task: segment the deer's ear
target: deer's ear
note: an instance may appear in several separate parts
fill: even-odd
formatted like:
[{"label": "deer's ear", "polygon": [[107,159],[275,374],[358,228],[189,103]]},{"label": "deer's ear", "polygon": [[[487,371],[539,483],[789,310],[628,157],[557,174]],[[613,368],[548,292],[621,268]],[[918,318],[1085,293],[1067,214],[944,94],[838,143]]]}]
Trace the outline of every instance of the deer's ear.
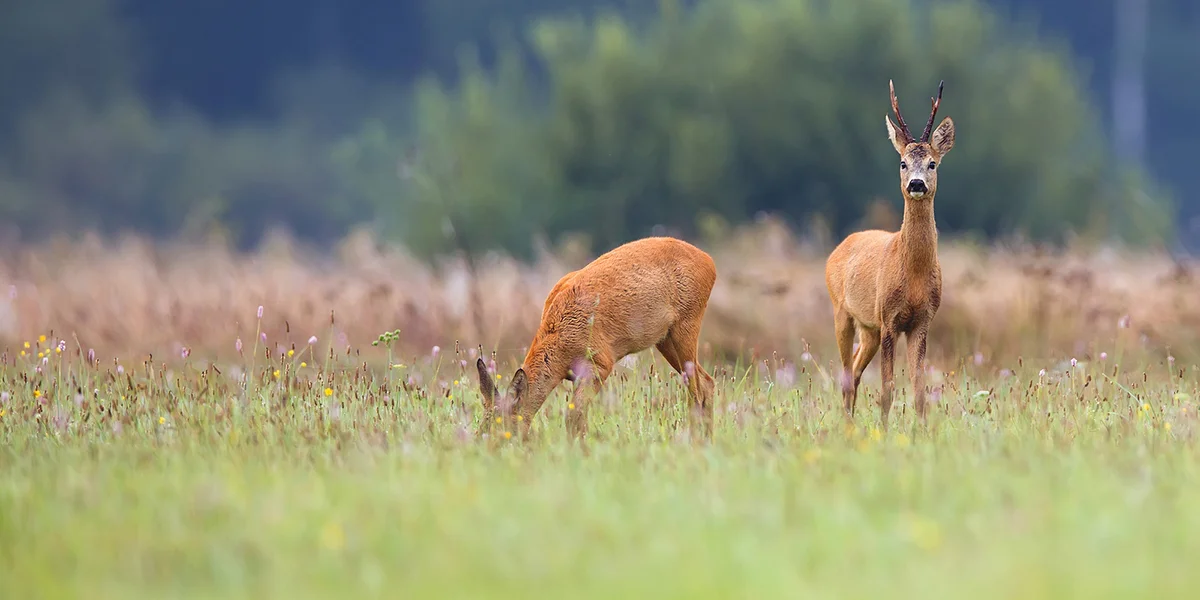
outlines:
[{"label": "deer's ear", "polygon": [[512,397],[515,401],[520,401],[524,396],[527,390],[527,377],[523,368],[519,368],[514,375],[511,382],[510,392]]},{"label": "deer's ear", "polygon": [[480,394],[482,395],[482,400],[485,410],[490,411],[494,408],[497,398],[497,393],[494,382],[488,371],[485,363],[481,356],[477,361],[476,365],[478,373]]},{"label": "deer's ear", "polygon": [[950,118],[946,116],[930,136],[930,144],[933,149],[938,155],[943,156],[951,150],[954,145],[955,137],[955,124]]},{"label": "deer's ear", "polygon": [[907,145],[907,141],[901,131],[885,113],[885,121],[889,138],[898,154],[902,156]]}]

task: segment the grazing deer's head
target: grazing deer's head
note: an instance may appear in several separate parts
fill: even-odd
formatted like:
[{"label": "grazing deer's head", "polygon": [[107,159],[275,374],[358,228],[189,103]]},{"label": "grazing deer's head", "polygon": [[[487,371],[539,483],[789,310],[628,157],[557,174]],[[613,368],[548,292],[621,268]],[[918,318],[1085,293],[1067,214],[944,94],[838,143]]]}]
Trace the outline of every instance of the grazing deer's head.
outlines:
[{"label": "grazing deer's head", "polygon": [[491,375],[488,371],[485,363],[481,357],[477,361],[476,365],[478,373],[479,385],[484,411],[484,419],[481,425],[481,432],[485,431],[495,424],[499,424],[505,432],[515,433],[516,418],[518,414],[517,408],[527,394],[528,382],[524,369],[518,369],[512,378],[508,391],[504,394],[498,390]]},{"label": "grazing deer's head", "polygon": [[922,136],[919,140],[913,138],[901,114],[896,97],[893,83],[889,81],[891,104],[899,125],[894,124],[890,118],[885,115],[889,137],[901,158],[900,168],[901,188],[906,201],[913,200],[932,199],[937,190],[937,168],[941,159],[954,146],[955,128],[953,121],[948,117],[944,118],[934,131],[933,125],[940,102],[944,82],[939,83],[937,97],[932,99],[932,110]]}]

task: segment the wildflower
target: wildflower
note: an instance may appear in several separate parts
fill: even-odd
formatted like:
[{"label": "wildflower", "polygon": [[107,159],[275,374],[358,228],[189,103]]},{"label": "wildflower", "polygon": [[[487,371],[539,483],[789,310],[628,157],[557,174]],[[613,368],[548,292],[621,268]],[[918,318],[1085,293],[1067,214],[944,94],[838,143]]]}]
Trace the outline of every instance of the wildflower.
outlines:
[{"label": "wildflower", "polygon": [[120,374],[124,374],[125,372],[123,365],[118,365],[117,368],[117,373]]},{"label": "wildflower", "polygon": [[326,387],[324,390],[324,395],[327,397],[332,396],[333,392],[332,388]]},{"label": "wildflower", "polygon": [[6,403],[10,400],[10,396],[9,392],[5,391],[6,392],[0,392],[0,402]]},{"label": "wildflower", "polygon": [[1076,358],[1072,357],[1074,358],[1071,358],[1070,363],[1073,368],[1078,366],[1078,362]]},{"label": "wildflower", "polygon": [[243,350],[243,343],[240,337],[235,339],[235,347],[236,351],[240,354],[242,354]]},{"label": "wildflower", "polygon": [[570,410],[574,410],[575,408],[575,404],[573,403],[569,403],[568,405],[568,409]]},{"label": "wildflower", "polygon": [[982,365],[984,360],[982,352],[975,352],[973,357],[973,361],[976,366]]},{"label": "wildflower", "polygon": [[42,394],[40,391],[41,390],[34,390],[33,395],[35,399],[40,398]]},{"label": "wildflower", "polygon": [[1143,411],[1147,411],[1147,412],[1151,410],[1151,407],[1149,403],[1144,403],[1141,408]]},{"label": "wildflower", "polygon": [[38,339],[39,343],[44,343],[46,340],[46,336],[44,335],[40,335]]},{"label": "wildflower", "polygon": [[273,377],[277,379],[280,377],[280,370],[277,369],[273,371]]},{"label": "wildflower", "polygon": [[1101,352],[1099,356],[1101,360],[1106,360],[1108,356],[1107,353],[1108,352]]},{"label": "wildflower", "polygon": [[523,421],[523,416],[521,415],[517,415],[516,420],[519,422]]},{"label": "wildflower", "polygon": [[307,363],[303,361],[300,363],[300,367],[303,368],[307,367]]},{"label": "wildflower", "polygon": [[0,418],[4,417],[6,414],[6,410],[4,409],[0,409]]},{"label": "wildflower", "polygon": [[458,386],[459,384],[459,380],[456,379],[452,381],[454,386]]},{"label": "wildflower", "polygon": [[23,349],[20,353],[21,358],[26,356],[26,353]]},{"label": "wildflower", "polygon": [[165,417],[160,416],[159,420],[159,424],[165,424]]},{"label": "wildflower", "polygon": [[1046,371],[1044,368],[1039,371],[1039,377],[1043,377],[1046,375]]},{"label": "wildflower", "polygon": [[189,357],[190,353],[190,348],[184,347],[181,350],[181,358],[185,359]]},{"label": "wildflower", "polygon": [[512,435],[511,432],[507,431],[505,431],[504,434],[505,439],[511,439]]},{"label": "wildflower", "polygon": [[328,549],[335,550],[339,550],[344,547],[345,539],[344,531],[340,525],[333,521],[325,526],[322,532],[322,542]]},{"label": "wildflower", "polygon": [[1166,422],[1163,424],[1164,430],[1169,431],[1171,430],[1171,424],[1170,422]]},{"label": "wildflower", "polygon": [[287,352],[287,356],[289,357],[293,357],[295,353],[294,349],[289,349]]},{"label": "wildflower", "polygon": [[502,418],[500,417],[496,417],[494,421],[498,424],[502,422]]},{"label": "wildflower", "polygon": [[432,347],[431,354],[432,357],[435,358],[440,354],[440,346],[436,345]]},{"label": "wildflower", "polygon": [[267,340],[267,336],[266,332],[261,332],[260,336],[261,340],[265,343]]},{"label": "wildflower", "polygon": [[26,341],[24,343],[24,347],[25,349],[29,349],[31,346],[30,342]]},{"label": "wildflower", "polygon": [[259,305],[257,309],[257,318],[260,319],[263,317],[264,309],[263,305]]},{"label": "wildflower", "polygon": [[44,352],[39,352],[37,356],[39,359],[44,357]]},{"label": "wildflower", "polygon": [[801,360],[805,362],[811,361],[812,359],[812,355],[808,352],[804,352],[801,356]]}]

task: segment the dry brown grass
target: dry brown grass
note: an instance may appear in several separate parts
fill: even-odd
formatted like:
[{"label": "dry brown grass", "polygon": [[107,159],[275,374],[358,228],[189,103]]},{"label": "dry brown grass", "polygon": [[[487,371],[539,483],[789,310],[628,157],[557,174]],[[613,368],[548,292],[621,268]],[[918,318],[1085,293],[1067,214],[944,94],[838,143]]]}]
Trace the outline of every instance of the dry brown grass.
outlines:
[{"label": "dry brown grass", "polygon": [[[234,340],[240,336],[249,350],[256,332],[256,307],[265,306],[261,325],[271,345],[304,346],[311,335],[319,336],[321,349],[353,347],[370,354],[369,343],[385,330],[401,329],[403,351],[427,353],[432,346],[481,345],[517,358],[536,326],[545,294],[563,273],[587,261],[579,252],[546,253],[530,266],[496,255],[479,261],[482,333],[474,331],[467,272],[461,261],[448,260],[431,269],[398,248],[380,245],[367,234],[357,233],[327,254],[300,248],[284,236],[273,236],[256,254],[239,254],[217,243],[156,245],[142,238],[58,240],[6,252],[0,262],[0,283],[9,284],[0,298],[0,341],[14,353],[22,342],[51,331],[105,356],[178,356],[183,345],[191,348],[193,357],[216,357],[234,352]],[[960,243],[943,243],[940,253],[945,279],[945,299],[931,335],[931,360],[945,364],[973,358],[977,351],[990,364],[1016,357],[1066,358],[1144,344],[1190,358],[1200,349],[1200,285],[1184,267],[1161,255],[1079,250],[1050,254],[1007,248],[979,248]],[[766,356],[773,352],[794,359],[808,349],[824,358],[833,356],[831,308],[822,277],[826,249],[802,242],[777,223],[768,220],[702,245],[714,255],[719,271],[701,341],[709,357]]]}]

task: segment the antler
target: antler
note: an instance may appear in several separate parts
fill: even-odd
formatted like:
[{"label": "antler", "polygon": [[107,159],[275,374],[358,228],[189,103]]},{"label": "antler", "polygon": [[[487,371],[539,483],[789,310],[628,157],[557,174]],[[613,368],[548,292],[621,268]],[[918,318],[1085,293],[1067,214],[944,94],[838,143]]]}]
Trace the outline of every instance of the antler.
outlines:
[{"label": "antler", "polygon": [[897,118],[901,132],[906,138],[906,144],[915,141],[912,136],[901,114],[898,104],[894,89],[893,81],[889,79],[889,87],[891,103],[894,112]]},{"label": "antler", "polygon": [[928,122],[921,139],[922,142],[928,142],[934,125],[935,118],[940,102],[944,80],[939,82],[938,94],[936,98],[932,99],[932,110]]}]

